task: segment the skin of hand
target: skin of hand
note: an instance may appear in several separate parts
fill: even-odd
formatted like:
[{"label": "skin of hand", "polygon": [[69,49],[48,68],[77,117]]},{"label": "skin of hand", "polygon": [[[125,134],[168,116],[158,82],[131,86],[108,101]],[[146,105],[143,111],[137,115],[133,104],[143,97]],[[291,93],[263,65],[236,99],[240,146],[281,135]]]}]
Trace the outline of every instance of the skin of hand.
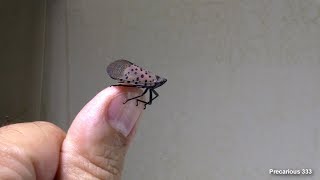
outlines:
[{"label": "skin of hand", "polygon": [[83,108],[74,119],[67,133],[52,123],[41,121],[8,125],[0,128],[0,177],[3,179],[98,179],[117,180],[121,179],[121,174],[123,167],[124,159],[130,142],[135,133],[137,122],[143,111],[143,104],[136,105],[136,101],[132,100],[123,105],[124,100],[140,95],[142,90],[135,88],[109,87],[99,93],[89,102]]}]

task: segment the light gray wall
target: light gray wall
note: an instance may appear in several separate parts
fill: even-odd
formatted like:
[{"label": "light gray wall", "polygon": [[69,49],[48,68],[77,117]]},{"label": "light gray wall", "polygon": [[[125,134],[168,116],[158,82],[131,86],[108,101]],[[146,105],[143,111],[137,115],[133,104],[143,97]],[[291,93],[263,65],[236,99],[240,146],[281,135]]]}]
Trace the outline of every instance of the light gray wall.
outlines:
[{"label": "light gray wall", "polygon": [[66,12],[67,14],[66,3],[68,1],[58,0],[53,1],[49,0],[47,3],[46,15],[45,54],[45,58],[43,74],[44,78],[43,84],[41,118],[52,121],[59,126],[66,130],[67,130],[70,121],[69,108],[70,110],[69,99],[69,82],[70,76],[68,72],[69,67],[68,52],[69,47],[68,42],[68,28],[66,19],[67,19]]},{"label": "light gray wall", "polygon": [[[160,1],[140,0],[136,1],[126,0],[66,0],[55,0],[48,3],[45,79],[46,85],[44,104],[42,117],[56,121],[63,127],[66,119],[71,120],[87,101],[105,87],[114,83],[106,75],[105,68],[113,59],[126,58],[155,72],[168,78],[167,84],[159,89],[160,96],[151,107],[146,110],[134,142],[129,152],[124,173],[124,180],[157,180],[230,179],[255,179],[264,180],[285,178],[268,174],[269,168],[312,168],[315,173],[308,179],[319,179],[319,149],[320,85],[319,81],[320,71],[320,2],[316,0],[284,0],[280,1],[232,0],[168,0]],[[294,176],[287,178],[298,179],[302,177]]]}]

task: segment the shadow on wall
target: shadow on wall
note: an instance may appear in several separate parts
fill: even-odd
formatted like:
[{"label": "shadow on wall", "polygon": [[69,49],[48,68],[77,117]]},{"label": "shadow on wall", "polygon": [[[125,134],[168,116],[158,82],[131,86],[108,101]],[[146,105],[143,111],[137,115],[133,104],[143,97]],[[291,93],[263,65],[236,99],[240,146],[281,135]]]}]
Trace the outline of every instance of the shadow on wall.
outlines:
[{"label": "shadow on wall", "polygon": [[28,121],[40,119],[41,90],[43,55],[44,46],[43,45],[44,40],[45,10],[45,1],[39,0],[24,1],[14,0],[5,0],[0,2],[0,20],[1,24],[0,33],[0,71],[1,73],[0,78],[2,86],[0,92],[0,124]]}]

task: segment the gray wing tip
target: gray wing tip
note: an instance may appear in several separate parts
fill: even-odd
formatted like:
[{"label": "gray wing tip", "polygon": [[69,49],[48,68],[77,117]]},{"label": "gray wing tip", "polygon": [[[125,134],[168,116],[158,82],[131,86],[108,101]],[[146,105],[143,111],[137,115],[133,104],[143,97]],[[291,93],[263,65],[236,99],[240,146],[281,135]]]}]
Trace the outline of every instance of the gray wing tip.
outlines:
[{"label": "gray wing tip", "polygon": [[111,63],[119,63],[124,64],[128,64],[132,65],[133,63],[125,59],[117,59],[119,60],[115,60],[115,61]]},{"label": "gray wing tip", "polygon": [[121,59],[117,60],[113,62],[108,65],[106,70],[108,75],[113,79],[118,79],[121,75],[126,67],[127,67],[133,64],[129,61],[124,59]]}]

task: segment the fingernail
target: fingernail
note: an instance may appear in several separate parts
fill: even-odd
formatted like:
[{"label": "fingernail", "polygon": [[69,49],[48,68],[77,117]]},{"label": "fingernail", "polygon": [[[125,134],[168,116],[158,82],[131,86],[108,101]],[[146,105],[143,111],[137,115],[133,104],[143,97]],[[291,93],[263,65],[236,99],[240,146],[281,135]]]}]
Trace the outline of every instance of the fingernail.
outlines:
[{"label": "fingernail", "polygon": [[132,100],[127,102],[128,103],[123,104],[127,99],[135,97],[139,95],[138,93],[134,92],[128,92],[126,93],[122,93],[117,95],[110,103],[108,111],[108,120],[110,125],[115,129],[120,132],[126,137],[128,136],[139,118],[143,110],[143,106],[141,102],[137,107],[136,104],[136,100]]}]

